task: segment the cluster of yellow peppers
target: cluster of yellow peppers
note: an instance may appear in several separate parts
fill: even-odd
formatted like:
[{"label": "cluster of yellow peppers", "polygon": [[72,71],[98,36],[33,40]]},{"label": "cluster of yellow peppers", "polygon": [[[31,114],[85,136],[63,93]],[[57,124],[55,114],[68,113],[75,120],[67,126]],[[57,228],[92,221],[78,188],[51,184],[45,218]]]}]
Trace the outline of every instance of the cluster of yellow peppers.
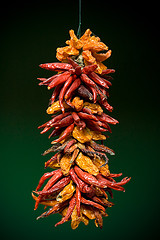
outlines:
[{"label": "cluster of yellow peppers", "polygon": [[[111,50],[108,50],[108,47],[102,42],[101,41],[99,37],[96,37],[91,35],[92,33],[90,29],[87,29],[84,34],[80,39],[77,38],[74,32],[74,30],[70,30],[69,32],[70,36],[70,40],[67,40],[66,43],[69,46],[58,48],[57,47],[57,52],[56,56],[58,60],[63,62],[67,61],[67,58],[71,56],[80,56],[82,55],[84,62],[85,66],[88,65],[93,64],[97,64],[98,68],[97,66],[96,72],[100,73],[107,68],[102,62],[109,58],[111,55]],[[102,51],[105,51],[105,53],[98,53]]]}]

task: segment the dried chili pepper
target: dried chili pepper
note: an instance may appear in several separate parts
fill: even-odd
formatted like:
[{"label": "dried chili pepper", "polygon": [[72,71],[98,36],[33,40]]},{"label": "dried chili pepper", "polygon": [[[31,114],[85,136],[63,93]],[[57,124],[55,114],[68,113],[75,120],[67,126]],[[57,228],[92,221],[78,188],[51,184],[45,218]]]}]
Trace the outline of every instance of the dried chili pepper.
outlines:
[{"label": "dried chili pepper", "polygon": [[92,92],[93,96],[93,102],[96,103],[97,101],[97,92],[95,88],[90,86],[87,87],[90,88]]},{"label": "dried chili pepper", "polygon": [[57,122],[52,124],[52,126],[57,127],[64,127],[69,125],[73,123],[73,119],[72,115],[69,115],[67,116],[62,119],[57,123]]},{"label": "dried chili pepper", "polygon": [[69,148],[78,141],[74,140],[76,139],[71,139],[67,144],[64,149],[64,153],[66,153]]},{"label": "dried chili pepper", "polygon": [[69,173],[70,173],[71,178],[75,183],[79,189],[82,193],[90,193],[92,191],[91,187],[90,187],[84,182],[79,178],[78,177],[75,172],[74,169],[71,169]]},{"label": "dried chili pepper", "polygon": [[74,169],[76,173],[79,177],[81,179],[85,182],[91,185],[94,185],[95,186],[104,188],[108,186],[103,182],[99,182],[95,177],[88,173],[81,170],[79,167],[75,166]]},{"label": "dried chili pepper", "polygon": [[74,79],[73,76],[70,76],[65,83],[63,87],[60,92],[59,99],[59,103],[62,111],[64,114],[65,109],[63,105],[63,98],[68,88]]},{"label": "dried chili pepper", "polygon": [[81,193],[78,187],[76,187],[76,203],[77,215],[80,216],[80,209],[81,197]]},{"label": "dried chili pepper", "polygon": [[79,116],[76,112],[72,112],[72,116],[75,122],[79,122],[80,120]]},{"label": "dried chili pepper", "polygon": [[91,140],[88,144],[96,150],[98,151],[102,151],[110,154],[111,155],[115,155],[115,152],[111,149],[103,145],[101,145],[92,140],[92,142]]},{"label": "dried chili pepper", "polygon": [[101,75],[110,74],[110,73],[114,73],[116,71],[113,69],[105,69],[104,71],[103,69]]},{"label": "dried chili pepper", "polygon": [[38,65],[42,68],[43,68],[47,70],[56,71],[58,70],[59,71],[63,69],[64,70],[68,70],[72,68],[73,67],[69,64],[65,63],[44,63],[46,64],[42,64]]},{"label": "dried chili pepper", "polygon": [[81,74],[81,76],[80,77],[83,82],[87,85],[91,86],[92,87],[96,87],[97,89],[97,85],[85,74]]},{"label": "dried chili pepper", "polygon": [[75,80],[74,81],[70,87],[67,91],[65,95],[65,99],[71,98],[69,97],[72,96],[73,92],[80,86],[81,82],[79,78],[78,78]]},{"label": "dried chili pepper", "polygon": [[83,119],[88,119],[96,121],[99,121],[96,116],[92,115],[94,114],[89,114],[81,112],[78,112],[78,116]]},{"label": "dried chili pepper", "polygon": [[[102,228],[103,224],[103,217],[108,216],[105,210],[109,207],[115,205],[108,200],[108,193],[113,198],[112,190],[125,191],[124,185],[129,182],[131,178],[125,177],[118,182],[114,179],[123,175],[110,173],[108,162],[109,160],[107,154],[114,155],[114,151],[106,146],[103,142],[108,137],[101,132],[112,132],[110,124],[114,125],[119,122],[105,113],[104,109],[111,112],[113,108],[108,102],[109,93],[108,89],[113,84],[109,81],[113,79],[109,74],[114,73],[115,69],[108,69],[102,62],[111,56],[111,50],[101,41],[99,37],[92,35],[90,29],[87,29],[83,36],[78,39],[73,30],[69,30],[70,40],[66,41],[67,46],[61,48],[57,48],[57,59],[64,62],[40,64],[40,67],[47,70],[56,71],[55,75],[48,78],[38,78],[40,86],[45,85],[49,89],[54,89],[46,113],[52,115],[50,120],[38,127],[41,131],[41,135],[51,130],[49,137],[59,136],[50,143],[54,144],[41,155],[52,154],[51,158],[45,162],[45,168],[58,169],[45,173],[40,179],[38,185],[32,196],[35,201],[35,209],[42,203],[45,207],[50,206],[51,208],[39,216],[37,219],[46,217],[52,214],[59,213],[64,217],[54,226],[57,226],[71,219],[71,225],[72,229],[76,229],[81,221],[87,226],[90,219],[95,219],[95,226]],[[41,191],[40,189],[47,179],[47,182]],[[101,140],[101,144],[97,143],[98,140]]]},{"label": "dried chili pepper", "polygon": [[62,84],[58,84],[60,85],[56,86],[54,90],[50,100],[50,104],[53,104],[57,97],[58,97],[61,87],[62,89]]},{"label": "dried chili pepper", "polygon": [[64,132],[61,137],[60,137],[52,142],[52,144],[57,143],[55,142],[60,142],[64,139],[65,139],[70,135],[74,128],[74,123],[72,124],[66,128]]},{"label": "dried chili pepper", "polygon": [[89,77],[95,82],[99,85],[106,88],[109,88],[106,82],[100,77],[96,74],[97,73],[92,72],[90,74],[89,72]]},{"label": "dried chili pepper", "polygon": [[53,193],[66,186],[70,181],[70,177],[65,177],[63,178],[49,189],[49,190],[44,189],[41,191],[37,193],[40,195],[40,196],[53,194]]},{"label": "dried chili pepper", "polygon": [[56,227],[61,224],[62,224],[68,220],[72,213],[74,209],[76,202],[76,200],[74,196],[70,201],[69,203],[69,207],[66,214],[64,218],[62,218],[62,220],[56,224],[55,223],[55,227]]},{"label": "dried chili pepper", "polygon": [[94,72],[96,70],[97,66],[97,64],[93,64],[91,65],[85,66],[82,71],[83,71],[83,73],[88,75],[90,73]]},{"label": "dried chili pepper", "polygon": [[[43,185],[44,181],[50,177],[56,175],[54,174],[60,173],[60,177],[61,175],[61,170],[54,170],[54,171],[46,173],[42,176],[36,189],[37,192],[41,187]],[[57,175],[56,176],[57,178]]]},{"label": "dried chili pepper", "polygon": [[104,113],[102,113],[102,115],[96,117],[100,120],[100,121],[106,123],[106,122],[111,124],[115,124],[119,123],[117,120]]},{"label": "dried chili pepper", "polygon": [[86,100],[93,101],[94,97],[90,92],[84,85],[80,85],[78,89],[77,90],[78,95]]},{"label": "dried chili pepper", "polygon": [[69,77],[70,76],[70,72],[66,71],[68,72],[65,72],[53,79],[49,85],[48,86],[49,91],[50,89],[55,87],[60,84],[64,83]]},{"label": "dried chili pepper", "polygon": [[103,211],[105,212],[105,208],[99,204],[96,203],[92,201],[85,199],[82,197],[81,198],[81,202],[84,204],[90,205],[102,210]]}]

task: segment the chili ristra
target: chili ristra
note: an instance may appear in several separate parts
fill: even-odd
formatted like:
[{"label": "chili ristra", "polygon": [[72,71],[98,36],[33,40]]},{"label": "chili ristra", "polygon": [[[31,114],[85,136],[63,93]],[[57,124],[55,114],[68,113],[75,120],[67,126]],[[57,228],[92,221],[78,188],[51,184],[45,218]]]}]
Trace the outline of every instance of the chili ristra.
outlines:
[{"label": "chili ristra", "polygon": [[93,35],[89,28],[85,33],[78,39],[73,30],[69,30],[70,40],[65,41],[68,46],[57,48],[56,58],[61,62],[40,64],[41,68],[52,72],[51,76],[47,78],[44,77],[38,78],[39,86],[45,86],[52,92],[51,95],[49,105],[46,111],[51,117],[48,121],[40,125],[38,128],[41,134],[49,132],[49,139],[53,138],[50,147],[42,153],[42,156],[49,156],[45,163],[45,168],[52,169],[41,176],[35,191],[32,192],[32,196],[35,201],[35,211],[41,203],[48,209],[36,219],[44,218],[57,213],[61,214],[62,218],[55,226],[56,227],[70,220],[72,229],[76,229],[81,221],[87,226],[90,220],[94,219],[96,227],[103,228],[103,217],[109,216],[106,212],[108,207],[112,207],[114,203],[110,202],[109,197],[113,198],[113,190],[125,192],[124,186],[129,182],[131,178],[125,177],[118,181],[117,178],[121,177],[123,173],[111,173],[109,167],[109,156],[115,155],[115,151],[108,147],[104,141],[108,138],[108,134],[112,132],[110,125],[115,125],[120,122],[107,114],[112,111],[113,107],[108,103],[109,93],[109,89],[112,85],[113,78],[110,74],[114,73],[115,69],[108,69],[102,62],[110,57],[111,51],[99,38]]}]

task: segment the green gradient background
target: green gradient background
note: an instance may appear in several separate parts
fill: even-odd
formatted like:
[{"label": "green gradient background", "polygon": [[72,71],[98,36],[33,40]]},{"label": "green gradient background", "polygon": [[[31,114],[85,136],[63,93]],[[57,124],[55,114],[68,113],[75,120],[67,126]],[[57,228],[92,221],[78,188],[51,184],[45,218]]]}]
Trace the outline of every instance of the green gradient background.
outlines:
[{"label": "green gradient background", "polygon": [[[32,4],[3,6],[1,10],[1,43],[0,48],[1,62],[0,66],[1,86],[1,115],[0,119],[1,131],[1,192],[1,215],[0,219],[1,239],[60,239],[64,238],[89,239],[143,239],[147,237],[154,237],[158,235],[159,207],[159,187],[158,176],[160,164],[158,152],[159,144],[159,104],[158,99],[159,89],[156,85],[159,80],[156,70],[159,64],[157,51],[159,47],[158,40],[156,6],[138,6],[138,2],[133,4],[108,4],[104,1],[100,1],[100,6],[91,1],[83,1],[82,28],[83,33],[88,27],[106,43],[113,52],[111,57],[106,64],[110,67],[116,69],[110,95],[109,103],[115,107],[111,115],[119,120],[120,124],[112,127],[113,133],[106,143],[110,147],[116,151],[116,156],[110,157],[110,168],[113,173],[123,172],[125,176],[132,176],[132,181],[126,187],[126,193],[114,192],[114,207],[107,210],[109,217],[104,219],[104,230],[96,229],[92,220],[87,227],[81,224],[77,230],[72,231],[69,222],[54,229],[54,224],[60,220],[60,215],[52,215],[47,219],[36,221],[36,217],[43,211],[42,206],[34,213],[34,202],[31,197],[31,191],[35,189],[39,179],[44,172],[44,162],[48,158],[40,156],[42,152],[49,147],[50,143],[46,135],[40,136],[37,126],[50,118],[45,112],[51,93],[44,87],[39,87],[36,77],[44,77],[49,73],[38,67],[40,63],[56,61],[55,54],[57,47],[64,46],[66,41],[69,37],[68,31],[72,28],[76,33],[78,26],[78,1],[62,1],[50,3],[46,1],[41,4]],[[154,16],[150,15],[155,12]]]}]

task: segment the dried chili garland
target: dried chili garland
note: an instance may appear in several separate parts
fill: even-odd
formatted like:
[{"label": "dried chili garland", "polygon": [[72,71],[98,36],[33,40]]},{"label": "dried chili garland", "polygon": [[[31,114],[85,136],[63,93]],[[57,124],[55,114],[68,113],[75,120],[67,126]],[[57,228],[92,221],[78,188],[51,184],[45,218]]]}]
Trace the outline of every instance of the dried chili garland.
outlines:
[{"label": "dried chili garland", "polygon": [[[71,220],[71,225],[72,229],[76,229],[81,221],[87,226],[90,219],[95,219],[95,226],[102,228],[103,224],[102,216],[107,216],[106,209],[115,205],[108,200],[108,194],[113,198],[112,190],[125,191],[124,186],[131,179],[127,177],[117,182],[115,178],[120,177],[122,173],[116,174],[110,173],[108,163],[108,155],[115,155],[114,151],[103,144],[103,142],[107,137],[106,133],[111,131],[110,124],[114,125],[119,122],[105,113],[104,114],[103,108],[111,112],[114,108],[108,104],[108,99],[109,95],[108,90],[111,85],[112,78],[109,74],[114,73],[115,69],[108,69],[102,62],[111,56],[111,50],[97,37],[93,36],[91,30],[87,29],[83,36],[79,40],[75,35],[73,30],[69,30],[70,36],[70,40],[66,41],[67,47],[57,48],[57,59],[61,62],[41,64],[40,67],[57,73],[48,78],[38,78],[40,81],[39,85],[46,85],[48,89],[53,91],[47,113],[52,115],[51,120],[38,127],[43,129],[40,134],[51,131],[49,138],[59,136],[51,142],[52,146],[43,153],[43,155],[49,154],[53,155],[45,164],[45,168],[49,167],[57,170],[46,173],[42,176],[36,189],[32,194],[35,201],[35,210],[38,206],[40,204],[50,208],[37,218],[37,219],[46,217],[55,213],[60,213],[63,219],[54,226],[57,226],[67,221]],[[95,142],[101,139],[101,144]],[[45,183],[44,188],[41,187]]]}]

